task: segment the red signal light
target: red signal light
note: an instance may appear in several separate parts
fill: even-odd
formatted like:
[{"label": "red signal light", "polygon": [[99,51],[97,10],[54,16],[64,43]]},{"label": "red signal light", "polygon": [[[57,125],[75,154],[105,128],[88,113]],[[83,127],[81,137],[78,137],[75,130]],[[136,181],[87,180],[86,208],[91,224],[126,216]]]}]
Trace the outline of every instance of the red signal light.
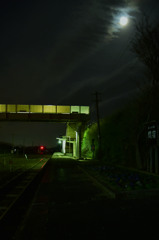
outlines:
[{"label": "red signal light", "polygon": [[44,146],[40,146],[40,150],[44,150]]}]

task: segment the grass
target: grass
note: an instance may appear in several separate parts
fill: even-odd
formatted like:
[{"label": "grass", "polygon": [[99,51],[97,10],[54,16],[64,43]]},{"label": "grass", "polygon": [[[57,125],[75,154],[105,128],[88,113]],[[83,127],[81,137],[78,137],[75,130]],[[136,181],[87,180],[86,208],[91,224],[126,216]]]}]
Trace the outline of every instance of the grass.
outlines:
[{"label": "grass", "polygon": [[95,176],[103,181],[104,181],[109,185],[111,189],[117,192],[124,191],[140,190],[147,189],[158,189],[159,187],[159,176],[154,174],[147,173],[126,168],[128,169],[123,169],[117,166],[110,166],[106,165],[100,166],[101,165],[93,166],[89,165],[91,166],[85,166],[87,171],[88,171]]},{"label": "grass", "polygon": [[43,158],[48,158],[52,156],[46,155],[28,155],[4,154],[0,154],[0,185],[2,184],[9,179],[10,179],[20,173],[27,170],[27,169],[31,168],[41,160],[41,162]]}]

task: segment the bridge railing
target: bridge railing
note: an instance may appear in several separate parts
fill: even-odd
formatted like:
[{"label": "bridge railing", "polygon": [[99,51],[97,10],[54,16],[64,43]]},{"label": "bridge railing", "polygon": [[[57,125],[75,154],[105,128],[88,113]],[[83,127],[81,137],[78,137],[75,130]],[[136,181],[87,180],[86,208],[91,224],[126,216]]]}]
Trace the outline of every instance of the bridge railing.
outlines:
[{"label": "bridge railing", "polygon": [[13,104],[0,104],[0,113],[29,113],[33,114],[35,113],[52,114],[71,114],[75,113],[80,114],[88,114],[90,113],[90,109],[89,106],[69,106],[63,105],[31,105]]}]

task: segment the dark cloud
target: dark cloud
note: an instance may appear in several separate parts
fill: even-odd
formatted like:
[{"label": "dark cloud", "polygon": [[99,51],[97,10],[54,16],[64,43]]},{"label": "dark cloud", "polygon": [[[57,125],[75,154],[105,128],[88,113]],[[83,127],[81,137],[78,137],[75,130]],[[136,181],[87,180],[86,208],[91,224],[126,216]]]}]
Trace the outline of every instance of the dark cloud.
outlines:
[{"label": "dark cloud", "polygon": [[[6,77],[15,81],[15,79],[25,81],[25,78],[36,85],[37,81],[41,82],[45,81],[47,86],[47,78],[52,77],[52,82],[49,80],[48,84],[55,85],[69,76],[75,68],[77,68],[81,61],[90,54],[98,49],[102,43],[115,37],[119,29],[114,27],[116,19],[113,17],[123,11],[125,5],[125,11],[128,11],[125,4],[125,1],[90,1],[80,1],[78,4],[72,1],[59,1],[54,4],[50,1],[46,1],[45,5],[40,2],[31,5],[31,10],[28,6],[25,11],[25,4],[18,8],[17,5],[13,7],[14,13],[10,10],[11,15],[8,21],[4,23],[5,29],[1,44],[4,45],[3,52],[5,59],[1,59],[2,63],[7,57],[8,64],[3,69],[4,75],[12,68],[14,68],[14,72],[11,71],[11,75]],[[37,68],[41,69],[40,70],[38,75]],[[22,12],[24,12],[23,17],[21,20]],[[22,77],[19,72],[23,74]]]},{"label": "dark cloud", "polygon": [[[93,91],[101,91],[103,96],[103,101],[100,106],[106,111],[111,108],[111,103],[114,107],[120,104],[124,104],[126,98],[135,93],[136,83],[137,80],[135,74],[137,68],[134,64],[134,56],[130,53],[129,48],[131,39],[134,33],[134,19],[138,19],[143,9],[154,17],[158,14],[156,1],[144,0],[78,0],[80,1],[70,0],[66,1],[62,0],[54,1],[48,0],[44,1],[38,0],[33,1],[7,0],[1,3],[0,14],[1,18],[0,25],[1,36],[0,41],[0,74],[1,86],[0,103],[7,103],[46,104],[91,104]],[[124,14],[129,17],[129,23],[127,27],[123,28],[119,25],[119,17]]]},{"label": "dark cloud", "polygon": [[[116,37],[117,33],[119,30],[117,19],[115,19],[114,15],[120,15],[124,10],[121,6],[125,6],[124,1],[112,1],[108,5],[108,2],[102,1],[86,1],[78,16],[64,33],[60,41],[55,47],[56,50],[53,50],[50,55],[51,61],[50,60],[53,75],[54,75],[58,82],[69,75],[80,63],[84,59],[90,54],[97,50],[102,44]],[[125,7],[125,12],[129,12],[129,9]],[[61,73],[61,68],[62,70],[62,76]]]}]

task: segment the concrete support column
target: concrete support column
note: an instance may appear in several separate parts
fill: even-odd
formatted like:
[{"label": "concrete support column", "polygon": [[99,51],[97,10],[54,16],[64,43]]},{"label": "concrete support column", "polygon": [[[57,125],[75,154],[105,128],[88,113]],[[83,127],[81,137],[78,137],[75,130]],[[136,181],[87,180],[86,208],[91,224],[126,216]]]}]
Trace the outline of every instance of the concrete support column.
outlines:
[{"label": "concrete support column", "polygon": [[76,152],[76,141],[74,141],[73,144],[73,157],[77,158],[76,157],[77,155]]},{"label": "concrete support column", "polygon": [[67,123],[66,136],[67,137],[69,138],[70,137],[72,141],[75,141],[75,144],[73,146],[73,155],[77,155],[74,157],[81,158],[81,145],[84,132],[84,130],[85,124],[80,122],[76,122],[78,123]]},{"label": "concrete support column", "polygon": [[65,155],[66,151],[66,140],[63,140],[62,143],[62,153],[64,153]]},{"label": "concrete support column", "polygon": [[78,132],[78,136],[79,140],[78,138],[79,144],[79,154],[78,158],[81,158],[81,127],[79,127]]},{"label": "concrete support column", "polygon": [[79,158],[80,158],[80,140],[79,133],[80,132],[76,131],[76,157]]},{"label": "concrete support column", "polygon": [[73,156],[78,158],[79,152],[79,148],[78,150],[79,146],[79,143],[77,135],[78,135],[77,133],[78,123],[67,123],[66,134],[66,136],[69,140],[70,138],[72,142],[73,140]]}]

